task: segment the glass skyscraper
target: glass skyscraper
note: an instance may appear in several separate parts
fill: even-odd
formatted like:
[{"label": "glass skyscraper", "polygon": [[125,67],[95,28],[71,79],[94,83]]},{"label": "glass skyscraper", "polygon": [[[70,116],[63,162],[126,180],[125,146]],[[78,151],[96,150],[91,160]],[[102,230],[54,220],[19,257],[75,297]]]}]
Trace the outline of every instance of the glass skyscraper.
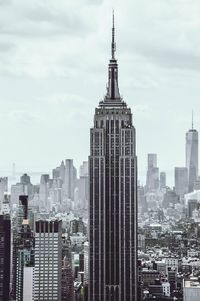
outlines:
[{"label": "glass skyscraper", "polygon": [[186,134],[186,166],[188,169],[188,192],[189,192],[193,191],[195,182],[197,180],[198,174],[198,134],[197,130],[193,128],[193,121],[192,123],[192,129],[189,130]]}]

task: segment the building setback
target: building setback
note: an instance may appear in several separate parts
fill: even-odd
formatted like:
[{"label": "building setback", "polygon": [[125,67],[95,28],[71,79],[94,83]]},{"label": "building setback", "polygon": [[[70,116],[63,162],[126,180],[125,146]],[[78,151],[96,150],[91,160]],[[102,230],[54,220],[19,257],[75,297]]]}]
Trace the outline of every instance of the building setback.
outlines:
[{"label": "building setback", "polygon": [[109,75],[108,82],[107,93],[104,99],[95,110],[94,125],[90,133],[90,147],[89,168],[90,178],[89,182],[90,188],[89,219],[89,301],[137,301],[137,161],[135,147],[135,129],[132,123],[132,116],[131,111],[121,97],[119,92],[118,83],[118,65],[115,56],[115,31],[113,22],[111,50],[112,48],[112,56],[109,63],[108,71]]}]

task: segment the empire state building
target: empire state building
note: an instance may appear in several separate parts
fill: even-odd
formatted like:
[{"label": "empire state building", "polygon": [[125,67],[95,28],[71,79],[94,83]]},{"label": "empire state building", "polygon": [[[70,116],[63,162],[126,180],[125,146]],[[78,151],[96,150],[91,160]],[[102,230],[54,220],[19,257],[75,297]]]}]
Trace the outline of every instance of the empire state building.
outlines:
[{"label": "empire state building", "polygon": [[94,125],[90,133],[90,155],[89,159],[90,181],[89,224],[89,301],[137,301],[137,166],[135,129],[132,122],[132,115],[131,110],[123,100],[120,94],[118,84],[118,65],[115,56],[116,47],[115,40],[114,15],[113,20],[111,51],[111,57],[108,68],[108,79],[107,92],[104,98],[95,110],[94,121]]}]

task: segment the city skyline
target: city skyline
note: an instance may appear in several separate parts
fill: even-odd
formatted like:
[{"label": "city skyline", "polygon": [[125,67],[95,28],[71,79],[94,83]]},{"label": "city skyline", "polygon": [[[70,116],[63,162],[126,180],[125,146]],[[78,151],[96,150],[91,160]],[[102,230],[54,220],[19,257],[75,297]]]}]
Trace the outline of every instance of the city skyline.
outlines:
[{"label": "city skyline", "polygon": [[[125,1],[123,5],[118,1],[112,1],[108,4],[104,1],[76,1],[76,4],[67,4],[61,0],[58,8],[51,2],[42,5],[39,1],[30,2],[28,6],[24,0],[1,1],[0,56],[1,73],[0,78],[1,87],[0,98],[1,111],[0,118],[0,125],[3,129],[2,134],[2,158],[0,169],[9,168],[14,161],[20,171],[46,170],[57,164],[61,158],[74,158],[76,167],[86,160],[89,152],[89,139],[87,134],[90,127],[93,114],[93,107],[97,98],[103,96],[106,69],[104,63],[109,58],[108,47],[111,10],[114,6],[117,22],[120,71],[121,92],[125,92],[126,98],[132,109],[137,129],[137,151],[139,159],[139,171],[146,172],[146,153],[157,153],[160,171],[173,171],[174,166],[182,166],[184,162],[184,134],[190,127],[191,121],[190,111],[195,110],[195,128],[199,131],[198,116],[200,109],[198,98],[199,90],[198,49],[200,44],[198,34],[200,25],[197,12],[200,5],[195,1],[189,2],[175,1],[171,9],[171,2],[161,1],[149,4],[145,1]],[[78,122],[74,123],[74,116],[78,117]],[[177,146],[171,152],[171,145]],[[153,133],[150,140],[148,132]],[[90,57],[86,56],[90,48]],[[85,18],[92,15],[96,18]],[[80,155],[79,144],[82,148]]]}]

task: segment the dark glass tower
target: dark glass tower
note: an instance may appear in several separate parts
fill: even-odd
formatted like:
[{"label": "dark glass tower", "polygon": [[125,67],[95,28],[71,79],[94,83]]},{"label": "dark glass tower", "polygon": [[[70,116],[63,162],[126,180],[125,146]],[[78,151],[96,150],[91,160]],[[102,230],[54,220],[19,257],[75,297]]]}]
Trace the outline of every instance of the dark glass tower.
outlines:
[{"label": "dark glass tower", "polygon": [[137,161],[135,147],[135,129],[132,123],[132,116],[131,111],[121,97],[119,92],[118,83],[118,65],[115,56],[115,40],[114,17],[113,18],[112,38],[111,51],[111,57],[108,68],[108,83],[106,96],[99,104],[95,111],[94,122],[94,126],[91,130],[90,135],[90,155],[89,159],[90,181],[89,229],[89,301],[137,301]]},{"label": "dark glass tower", "polygon": [[10,262],[11,242],[11,222],[9,213],[4,215],[0,215],[0,300],[4,301],[8,301],[9,300],[10,286]]}]

